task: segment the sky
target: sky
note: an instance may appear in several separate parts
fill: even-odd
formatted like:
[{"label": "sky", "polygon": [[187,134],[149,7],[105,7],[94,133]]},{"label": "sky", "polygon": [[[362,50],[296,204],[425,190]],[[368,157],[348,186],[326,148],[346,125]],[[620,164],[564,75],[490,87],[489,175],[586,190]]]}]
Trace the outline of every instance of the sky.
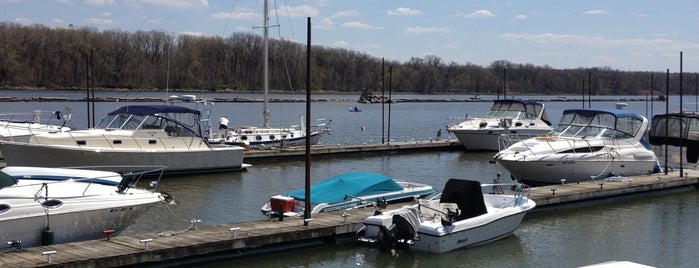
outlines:
[{"label": "sky", "polygon": [[[625,71],[680,72],[699,72],[699,3],[694,0],[653,1],[649,0],[596,0],[576,1],[554,0],[342,0],[270,0],[270,24],[279,26],[270,29],[270,37],[292,40],[305,44],[307,39],[307,19],[311,18],[311,44],[347,49],[392,61],[404,62],[429,55],[439,57],[443,63],[472,64],[486,67],[495,61],[504,60],[519,64],[530,64],[560,69],[605,67]],[[238,31],[262,35],[263,0],[0,0],[0,21],[28,25],[39,24],[51,27],[93,27],[99,30],[117,30],[130,32],[155,30],[176,34],[189,34],[226,37]]]}]

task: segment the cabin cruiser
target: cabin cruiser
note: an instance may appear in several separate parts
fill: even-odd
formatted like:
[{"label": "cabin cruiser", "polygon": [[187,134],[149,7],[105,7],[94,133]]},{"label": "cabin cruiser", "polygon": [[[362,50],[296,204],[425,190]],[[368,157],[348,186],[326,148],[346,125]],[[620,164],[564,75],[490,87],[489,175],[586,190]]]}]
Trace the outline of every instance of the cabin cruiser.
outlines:
[{"label": "cabin cruiser", "polygon": [[[239,170],[247,167],[243,162],[244,148],[239,146],[212,146],[205,137],[205,127],[199,124],[203,121],[199,110],[173,105],[129,105],[110,112],[93,129],[41,133],[33,135],[26,142],[14,141],[0,141],[0,149],[8,166],[74,167],[79,166],[104,166],[115,172],[130,171],[136,166],[165,166],[165,173],[194,173]],[[128,171],[119,167],[128,166]]]},{"label": "cabin cruiser", "polygon": [[[364,220],[364,227],[357,232],[357,241],[376,245],[383,250],[411,248],[418,250],[436,253],[442,253],[461,248],[476,246],[503,238],[513,233],[518,227],[526,213],[535,208],[536,204],[533,200],[529,199],[529,188],[522,184],[482,184],[477,181],[457,179],[449,179],[446,184],[442,193],[432,198],[419,200],[417,204],[390,211],[378,211]],[[492,187],[499,190],[483,194],[482,187]],[[505,188],[514,189],[512,193],[505,193]]]},{"label": "cabin cruiser", "polygon": [[495,100],[490,111],[484,116],[480,118],[466,118],[466,120],[456,125],[451,126],[448,130],[454,133],[464,147],[468,150],[478,150],[499,151],[515,141],[549,133],[552,129],[544,108],[544,104],[536,101],[517,99],[505,99],[501,100]]},{"label": "cabin cruiser", "polygon": [[[680,166],[679,160],[682,159],[682,164],[687,167],[696,167],[699,159],[699,113],[682,111],[673,113],[655,115],[652,119],[652,126],[649,133],[649,143],[653,146],[653,150],[658,156],[665,155],[665,149],[671,149],[667,152],[673,156],[665,157],[673,162],[667,165],[676,166]],[[684,150],[684,158],[680,155]]]},{"label": "cabin cruiser", "polygon": [[[123,175],[113,172],[83,169],[53,168],[12,166],[0,169],[0,241],[11,243],[16,250],[24,246],[29,247],[94,239],[105,237],[105,232],[116,235],[130,225],[150,208],[155,205],[170,199],[167,195],[153,190],[134,188],[135,183],[146,173],[131,173]],[[157,177],[158,173],[153,173],[149,175]]]},{"label": "cabin cruiser", "polygon": [[576,182],[587,181],[615,176],[631,176],[658,172],[659,168],[657,158],[644,138],[648,129],[649,122],[645,117],[625,110],[625,104],[618,104],[617,109],[573,109],[565,110],[557,127],[550,135],[543,135],[518,142],[494,155],[495,160],[509,171],[513,179],[532,185],[558,184],[564,182]]},{"label": "cabin cruiser", "polygon": [[[398,202],[426,197],[434,192],[431,186],[419,183],[399,181],[380,174],[357,172],[351,172],[327,179],[310,187],[311,214],[350,209],[374,205]],[[268,202],[261,209],[262,213],[269,216],[302,216],[305,210],[305,188],[290,193],[272,196]]]}]

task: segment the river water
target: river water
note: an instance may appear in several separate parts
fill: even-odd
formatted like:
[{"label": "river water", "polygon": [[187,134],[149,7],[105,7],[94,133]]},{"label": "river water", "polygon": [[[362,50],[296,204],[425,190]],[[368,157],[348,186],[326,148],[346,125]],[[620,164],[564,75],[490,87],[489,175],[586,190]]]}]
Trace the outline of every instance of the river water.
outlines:
[{"label": "river water", "polygon": [[[696,189],[640,195],[539,211],[528,214],[517,231],[509,237],[480,247],[458,250],[441,255],[412,252],[386,253],[349,242],[198,265],[209,267],[574,267],[615,260],[626,260],[659,267],[694,267],[699,260],[699,193]],[[178,203],[174,206],[153,208],[122,234],[132,234],[145,232],[180,231],[187,229],[192,219],[199,220],[201,226],[266,219],[258,209],[273,195],[303,188],[306,163],[302,160],[257,163],[246,172],[238,172],[165,178],[158,188],[173,195]],[[323,144],[354,144],[417,140],[424,141],[434,138],[438,129],[443,129],[443,138],[456,139],[444,131],[450,120],[483,115],[490,108],[491,102],[449,102],[397,103],[389,105],[336,102],[313,102],[311,119],[324,118],[330,121],[331,134],[323,139]],[[314,157],[311,167],[311,179],[314,183],[345,172],[358,171],[381,173],[398,179],[428,183],[440,191],[448,178],[464,178],[491,182],[498,172],[508,179],[510,174],[500,166],[489,162],[494,153],[455,151],[325,157]],[[26,112],[36,109],[49,111],[62,110],[67,106],[73,107],[72,124],[82,129],[87,125],[86,104],[81,102],[3,102],[0,112]],[[223,114],[231,119],[231,125],[260,125],[262,120],[262,103],[216,103],[211,113],[214,120]],[[305,112],[305,103],[271,103],[272,125],[297,124]],[[629,109],[647,117],[665,112],[665,102],[628,102]],[[67,92],[0,91],[1,96],[25,97],[34,96],[48,96],[83,98],[85,93]],[[548,115],[555,125],[564,109],[583,107],[580,102],[546,102]],[[160,97],[161,93],[98,92],[98,96]],[[96,103],[97,120],[106,113],[128,103]],[[464,99],[472,96],[427,96],[393,95],[397,98]],[[355,99],[359,95],[313,95],[314,98],[338,99],[343,98]],[[591,108],[613,108],[614,102],[592,101]],[[685,97],[683,106],[689,110],[695,110],[695,97]],[[229,94],[203,96],[228,98],[237,96],[256,97],[260,94]],[[678,96],[671,96],[669,112],[679,110]],[[358,113],[347,111],[356,104],[363,111]],[[644,99],[643,95],[625,98]],[[495,96],[479,96],[484,99],[491,99]]]}]

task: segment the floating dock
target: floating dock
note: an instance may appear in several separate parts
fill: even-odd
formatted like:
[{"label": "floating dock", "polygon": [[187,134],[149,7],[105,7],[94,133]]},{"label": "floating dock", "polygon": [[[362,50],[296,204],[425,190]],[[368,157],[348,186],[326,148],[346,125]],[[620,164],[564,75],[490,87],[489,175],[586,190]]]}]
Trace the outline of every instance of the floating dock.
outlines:
[{"label": "floating dock", "polygon": [[[123,236],[56,245],[27,248],[19,252],[7,251],[0,253],[0,267],[107,267],[133,265],[139,266],[176,264],[181,265],[219,259],[226,259],[250,255],[335,242],[339,239],[350,238],[363,226],[362,221],[375,212],[373,207],[314,215],[312,219],[307,221],[302,218],[286,218],[282,221],[276,218],[258,221],[227,224],[195,228],[178,233],[147,233],[130,236]],[[677,170],[666,175],[662,173],[629,177],[624,181],[608,181],[600,180],[578,183],[562,184],[532,188],[530,198],[536,201],[538,210],[561,205],[663,190],[684,189],[697,189],[699,185],[699,170],[684,170],[685,174],[680,175]],[[388,209],[399,207],[406,204],[391,205]]]},{"label": "floating dock", "polygon": [[[427,151],[450,150],[465,150],[457,138],[437,141],[417,141],[393,142],[382,144],[335,145],[315,145],[311,146],[311,156],[323,156],[360,154],[383,153],[394,151]],[[272,148],[261,150],[250,150],[245,152],[244,161],[253,163],[265,159],[294,158],[301,158],[305,157],[305,146],[297,146],[286,148]]]}]

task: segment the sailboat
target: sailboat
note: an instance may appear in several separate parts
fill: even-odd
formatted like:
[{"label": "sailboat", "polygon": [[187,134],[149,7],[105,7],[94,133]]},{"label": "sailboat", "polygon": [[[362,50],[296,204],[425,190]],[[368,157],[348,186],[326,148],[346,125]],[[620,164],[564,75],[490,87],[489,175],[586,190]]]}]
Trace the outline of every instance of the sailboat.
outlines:
[{"label": "sailboat", "polygon": [[[219,121],[220,124],[219,133],[213,138],[209,140],[214,143],[216,142],[234,145],[243,145],[250,148],[257,149],[269,147],[304,146],[306,143],[306,133],[305,128],[310,126],[306,126],[301,119],[300,129],[293,126],[289,127],[273,128],[269,126],[270,113],[268,108],[269,90],[269,71],[268,65],[269,61],[268,34],[268,29],[275,26],[269,26],[269,2],[264,0],[264,24],[263,28],[264,36],[263,56],[264,82],[264,98],[263,117],[264,119],[262,127],[249,126],[239,127],[228,129],[227,125],[228,119],[223,116]],[[314,130],[310,132],[310,144],[317,144],[323,135],[328,134],[330,130],[325,121],[321,119],[316,125]]]}]

